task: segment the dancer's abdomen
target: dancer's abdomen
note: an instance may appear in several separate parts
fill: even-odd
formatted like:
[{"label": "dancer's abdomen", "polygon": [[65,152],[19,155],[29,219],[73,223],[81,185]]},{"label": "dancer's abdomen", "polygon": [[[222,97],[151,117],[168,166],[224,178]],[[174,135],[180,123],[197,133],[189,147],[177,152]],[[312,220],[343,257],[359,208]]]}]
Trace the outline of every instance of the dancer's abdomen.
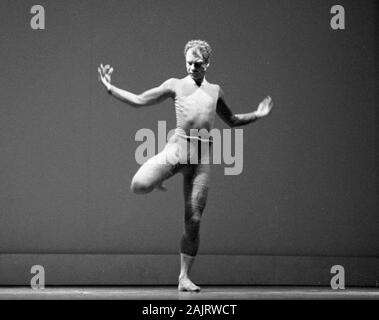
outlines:
[{"label": "dancer's abdomen", "polygon": [[215,115],[215,100],[205,94],[199,94],[197,95],[193,95],[186,97],[177,98],[175,102],[177,123],[177,128],[181,129],[187,135],[191,135],[191,129],[195,129],[199,130],[202,129],[211,130],[213,127]]}]

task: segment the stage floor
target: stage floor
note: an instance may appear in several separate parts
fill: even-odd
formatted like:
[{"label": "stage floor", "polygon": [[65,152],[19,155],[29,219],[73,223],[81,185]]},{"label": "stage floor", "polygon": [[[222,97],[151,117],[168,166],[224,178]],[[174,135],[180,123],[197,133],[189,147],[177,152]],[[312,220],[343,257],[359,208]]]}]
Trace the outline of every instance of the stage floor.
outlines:
[{"label": "stage floor", "polygon": [[178,292],[175,286],[127,286],[123,287],[47,287],[42,290],[33,290],[28,287],[0,287],[0,300],[9,300],[32,299],[45,300],[91,299],[122,300],[266,300],[268,299],[281,300],[328,299],[372,299],[379,300],[379,288],[348,288],[336,291],[330,288],[312,287],[263,287],[241,286],[204,286],[200,293],[194,293]]}]

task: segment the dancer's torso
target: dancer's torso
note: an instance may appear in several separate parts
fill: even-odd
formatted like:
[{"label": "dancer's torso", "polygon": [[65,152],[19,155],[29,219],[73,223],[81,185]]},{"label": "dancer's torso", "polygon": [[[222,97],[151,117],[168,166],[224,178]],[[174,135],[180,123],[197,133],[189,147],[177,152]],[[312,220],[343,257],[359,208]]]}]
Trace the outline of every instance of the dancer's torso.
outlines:
[{"label": "dancer's torso", "polygon": [[219,94],[219,87],[220,86],[208,83],[204,78],[204,80],[200,87],[196,85],[194,81],[188,77],[177,81],[175,87],[175,99],[174,97],[176,116],[176,132],[189,136],[191,136],[191,129],[205,129],[209,131],[213,128],[216,110],[216,107]]}]

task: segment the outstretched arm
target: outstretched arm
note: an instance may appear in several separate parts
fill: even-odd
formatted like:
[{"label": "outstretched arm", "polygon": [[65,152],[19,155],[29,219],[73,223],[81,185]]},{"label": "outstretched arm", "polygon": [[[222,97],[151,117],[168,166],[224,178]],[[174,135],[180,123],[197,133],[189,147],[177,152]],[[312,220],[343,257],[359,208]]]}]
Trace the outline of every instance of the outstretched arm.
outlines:
[{"label": "outstretched arm", "polygon": [[258,106],[257,110],[249,113],[241,114],[233,114],[229,107],[227,105],[224,98],[224,93],[220,87],[220,92],[217,104],[217,108],[216,111],[220,118],[231,127],[242,126],[253,122],[260,118],[267,116],[271,111],[273,104],[271,97],[266,97]]},{"label": "outstretched arm", "polygon": [[122,89],[118,88],[111,84],[111,75],[114,69],[108,65],[104,66],[103,67],[102,63],[98,69],[98,76],[99,80],[104,86],[111,95],[120,100],[134,107],[145,106],[156,104],[166,99],[174,96],[173,83],[174,79],[170,79],[166,81],[160,86],[146,91],[138,95]]}]

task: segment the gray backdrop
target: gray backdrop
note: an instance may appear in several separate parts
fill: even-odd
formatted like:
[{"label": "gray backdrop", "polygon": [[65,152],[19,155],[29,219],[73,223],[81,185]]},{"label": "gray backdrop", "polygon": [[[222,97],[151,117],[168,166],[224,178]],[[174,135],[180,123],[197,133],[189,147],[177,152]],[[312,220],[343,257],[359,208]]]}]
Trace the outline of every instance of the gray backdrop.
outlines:
[{"label": "gray backdrop", "polygon": [[[244,128],[244,170],[240,176],[224,176],[222,164],[213,167],[211,187],[201,230],[201,254],[377,257],[379,251],[378,180],[377,85],[375,75],[375,25],[377,18],[373,1],[338,1],[345,7],[347,30],[334,32],[330,27],[330,7],[337,3],[328,0],[254,1],[207,0],[185,1],[162,0],[62,1],[37,1],[46,9],[46,31],[30,29],[30,8],[36,1],[7,1],[0,2],[0,59],[2,67],[0,88],[0,253],[39,253],[174,254],[178,252],[183,220],[182,176],[176,176],[167,183],[168,193],[154,192],[145,196],[137,196],[129,192],[130,181],[138,167],[133,155],[139,143],[134,138],[136,131],[142,128],[157,130],[157,120],[167,120],[170,129],[175,126],[174,106],[171,100],[156,106],[136,110],[108,96],[97,80],[97,64],[108,63],[114,66],[113,84],[136,93],[155,86],[168,78],[185,76],[183,45],[190,39],[207,39],[215,52],[207,79],[222,86],[232,110],[237,113],[252,111],[267,94],[272,95],[276,108],[270,117]],[[228,128],[218,118],[215,127]]]}]

